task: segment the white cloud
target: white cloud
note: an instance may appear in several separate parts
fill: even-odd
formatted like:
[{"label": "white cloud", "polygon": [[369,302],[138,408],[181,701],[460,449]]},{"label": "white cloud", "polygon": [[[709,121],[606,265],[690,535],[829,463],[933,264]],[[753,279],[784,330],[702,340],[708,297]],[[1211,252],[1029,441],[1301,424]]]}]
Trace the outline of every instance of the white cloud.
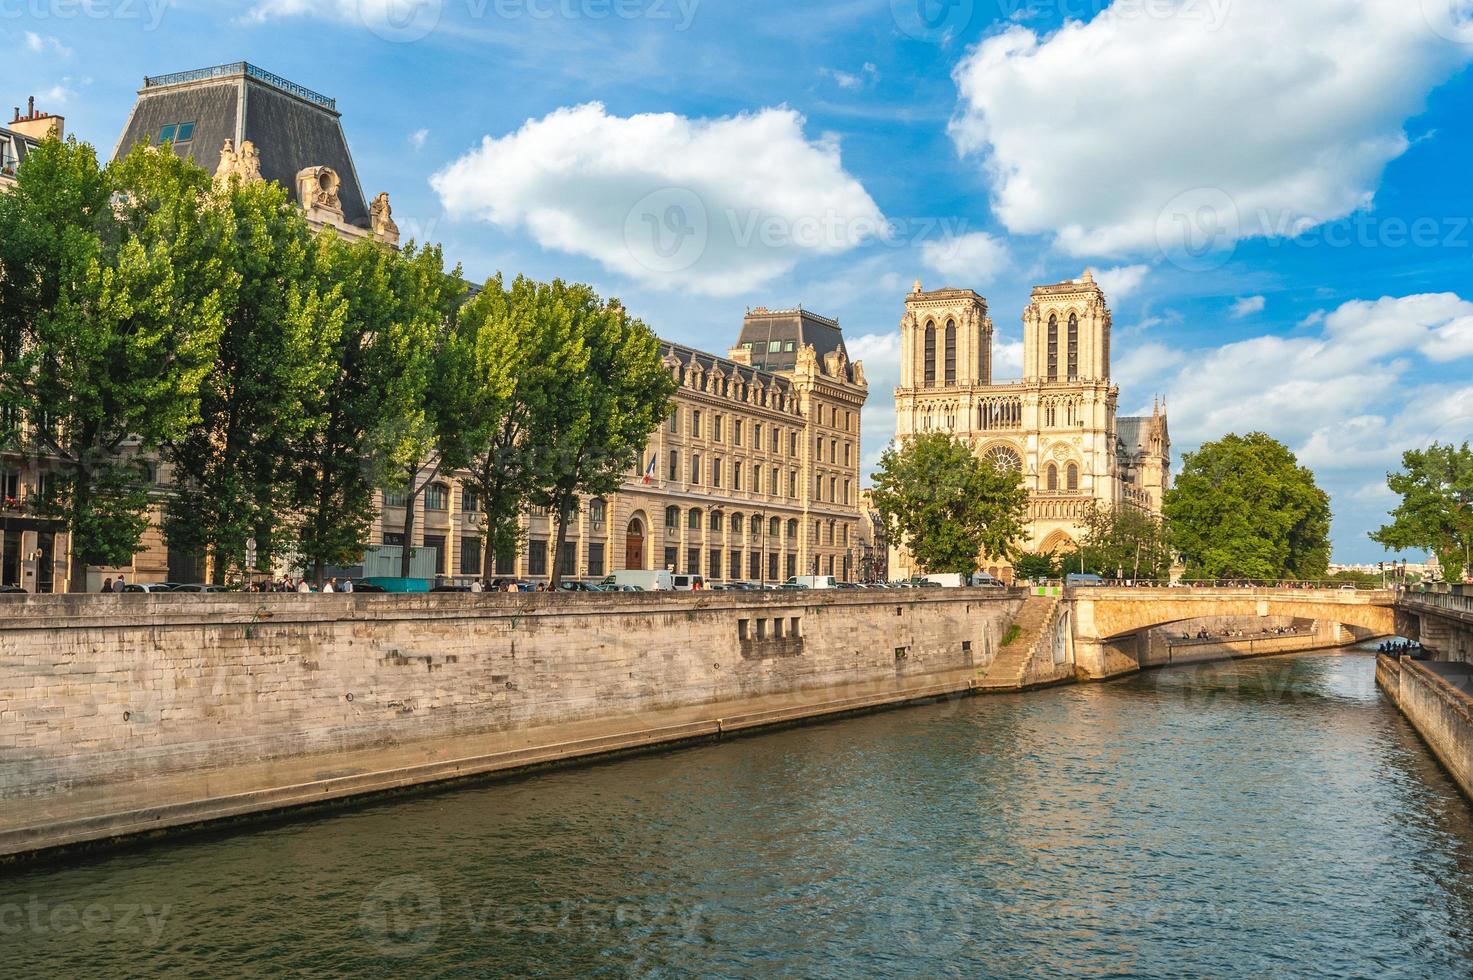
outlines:
[{"label": "white cloud", "polygon": [[1160,4],[1115,3],[1086,23],[1071,21],[1049,36],[1017,24],[977,44],[954,70],[961,100],[949,130],[960,152],[982,158],[999,219],[1012,232],[1053,234],[1061,248],[1078,255],[1139,254],[1172,247],[1189,231],[1166,222],[1158,244],[1158,219],[1181,194],[1208,188],[1227,213],[1212,232],[1229,239],[1292,231],[1346,216],[1369,204],[1385,166],[1409,146],[1403,123],[1422,109],[1427,94],[1473,58],[1473,46],[1452,43],[1431,30],[1416,0],[1234,0],[1177,4],[1165,15]]},{"label": "white cloud", "polygon": [[53,36],[44,36],[32,31],[26,31],[24,35],[27,49],[33,53],[52,53],[64,57],[70,56],[73,52],[71,48],[67,47],[57,38]]},{"label": "white cloud", "polygon": [[930,268],[948,278],[948,284],[966,288],[983,288],[987,280],[999,274],[1009,266],[1009,257],[1005,244],[983,231],[923,243],[921,248],[922,260]]},{"label": "white cloud", "polygon": [[1010,341],[999,340],[994,342],[993,357],[994,380],[1005,380],[1021,378],[1023,372],[1024,346],[1022,340]]},{"label": "white cloud", "polygon": [[410,135],[410,143],[416,151],[422,150],[426,144],[430,131],[426,128],[421,128]]},{"label": "white cloud", "polygon": [[820,75],[831,79],[842,89],[853,91],[862,89],[879,79],[879,71],[876,65],[872,63],[865,63],[859,73],[852,73],[836,69],[824,68],[819,69]]},{"label": "white cloud", "polygon": [[1138,264],[1100,270],[1095,273],[1096,279],[1109,300],[1113,303],[1123,300],[1138,290],[1149,273],[1149,266]]},{"label": "white cloud", "polygon": [[1442,392],[1424,383],[1413,395],[1407,383],[1416,376],[1414,357],[1439,352],[1449,361],[1454,358],[1438,346],[1441,336],[1473,315],[1473,304],[1452,294],[1426,294],[1349,302],[1326,314],[1316,333],[1303,336],[1259,336],[1212,349],[1192,351],[1148,343],[1124,353],[1115,371],[1123,387],[1138,392],[1152,388],[1167,391],[1173,436],[1186,448],[1230,432],[1267,431],[1297,450],[1305,464],[1329,470],[1393,466],[1403,450],[1448,430],[1443,441],[1458,437],[1454,431],[1473,432],[1473,387],[1454,387]]},{"label": "white cloud", "polygon": [[501,138],[491,137],[433,177],[432,184],[450,215],[475,217],[506,229],[524,228],[542,247],[590,257],[609,269],[657,288],[682,289],[720,296],[746,293],[791,270],[806,256],[840,254],[879,235],[885,228],[883,215],[858,180],[845,171],[834,138],[806,139],[801,114],[783,107],[705,121],[667,113],[619,117],[609,115],[599,103],[558,110]]},{"label": "white cloud", "polygon": [[1262,312],[1266,307],[1266,298],[1260,295],[1237,299],[1231,307],[1231,316],[1235,318],[1244,318]]}]

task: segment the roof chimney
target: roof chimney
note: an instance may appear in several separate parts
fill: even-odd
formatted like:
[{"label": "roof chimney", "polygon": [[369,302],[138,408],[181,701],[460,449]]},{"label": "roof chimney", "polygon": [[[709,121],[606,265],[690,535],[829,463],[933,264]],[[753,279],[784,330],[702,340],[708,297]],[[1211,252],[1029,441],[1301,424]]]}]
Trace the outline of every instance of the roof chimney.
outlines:
[{"label": "roof chimney", "polygon": [[41,140],[54,136],[59,139],[64,136],[64,118],[37,111],[35,107],[35,97],[31,96],[27,102],[27,114],[21,117],[18,108],[10,127],[15,132],[32,139]]}]

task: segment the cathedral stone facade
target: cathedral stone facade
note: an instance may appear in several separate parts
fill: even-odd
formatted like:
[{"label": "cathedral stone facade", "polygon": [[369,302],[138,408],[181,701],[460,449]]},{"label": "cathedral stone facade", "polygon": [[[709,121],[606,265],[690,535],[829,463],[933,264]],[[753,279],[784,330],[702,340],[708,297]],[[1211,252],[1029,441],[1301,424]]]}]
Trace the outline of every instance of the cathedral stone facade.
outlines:
[{"label": "cathedral stone facade", "polygon": [[[907,298],[902,330],[901,384],[896,393],[897,441],[928,432],[946,432],[969,443],[977,454],[1000,466],[1020,472],[1031,497],[1027,536],[1020,546],[1032,552],[1067,552],[1081,539],[1083,521],[1096,505],[1134,507],[1157,515],[1170,482],[1170,443],[1166,416],[1159,406],[1150,418],[1117,417],[1119,391],[1111,379],[1111,314],[1102,290],[1088,269],[1080,279],[1036,287],[1024,315],[1024,375],[1021,381],[993,381],[993,328],[986,300],[971,289],[923,290],[919,280]],[[897,551],[892,557],[892,574],[906,576],[920,572],[908,555]],[[985,562],[988,572],[1008,577],[1006,562],[993,558]]]}]

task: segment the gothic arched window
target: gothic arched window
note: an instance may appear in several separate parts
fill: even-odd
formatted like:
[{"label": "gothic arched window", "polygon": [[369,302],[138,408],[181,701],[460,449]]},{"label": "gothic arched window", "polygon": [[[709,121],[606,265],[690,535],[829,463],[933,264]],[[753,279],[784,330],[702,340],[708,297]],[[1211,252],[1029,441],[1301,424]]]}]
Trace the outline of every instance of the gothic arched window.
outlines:
[{"label": "gothic arched window", "polygon": [[1068,328],[1068,379],[1073,380],[1079,376],[1079,327],[1077,315],[1070,313]]},{"label": "gothic arched window", "polygon": [[1071,492],[1079,490],[1079,469],[1076,463],[1069,463],[1067,470],[1067,489]]},{"label": "gothic arched window", "polygon": [[1048,345],[1047,356],[1047,381],[1058,381],[1059,330],[1057,317],[1052,315],[1049,317],[1047,340]]},{"label": "gothic arched window", "polygon": [[933,388],[936,384],[936,329],[934,323],[927,322],[924,333],[924,386]]},{"label": "gothic arched window", "polygon": [[957,333],[954,321],[948,320],[945,329],[945,384],[949,386],[956,384],[957,378]]},{"label": "gothic arched window", "polygon": [[1046,486],[1048,491],[1057,491],[1059,487],[1059,474],[1057,466],[1051,462],[1047,467],[1046,472]]}]

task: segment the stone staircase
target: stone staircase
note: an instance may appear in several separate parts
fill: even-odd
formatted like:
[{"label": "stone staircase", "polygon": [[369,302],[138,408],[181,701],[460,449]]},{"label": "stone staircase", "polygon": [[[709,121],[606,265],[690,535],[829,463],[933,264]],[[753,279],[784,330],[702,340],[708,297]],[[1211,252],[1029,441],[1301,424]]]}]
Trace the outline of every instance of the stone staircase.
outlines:
[{"label": "stone staircase", "polygon": [[1050,627],[1053,623],[1061,600],[1056,596],[1033,596],[1028,598],[1013,623],[1019,630],[1014,640],[1001,649],[991,665],[979,679],[976,687],[980,690],[1020,690],[1025,683],[1027,670],[1039,647],[1046,639]]}]

